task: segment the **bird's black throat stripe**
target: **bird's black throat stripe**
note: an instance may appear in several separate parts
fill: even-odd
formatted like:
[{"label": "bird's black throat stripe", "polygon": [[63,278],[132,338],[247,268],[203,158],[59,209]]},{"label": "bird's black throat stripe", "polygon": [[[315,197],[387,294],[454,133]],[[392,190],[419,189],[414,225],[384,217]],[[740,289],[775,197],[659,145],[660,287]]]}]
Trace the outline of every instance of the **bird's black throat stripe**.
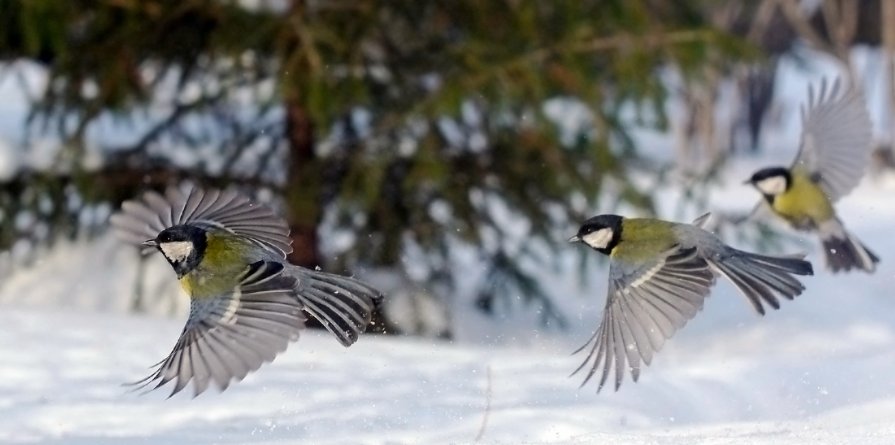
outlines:
[{"label": "bird's black throat stripe", "polygon": [[611,227],[613,231],[613,235],[610,241],[607,245],[606,248],[601,250],[601,252],[609,256],[619,243],[622,235],[623,230],[623,217],[615,215],[609,215],[614,217],[614,225]]}]

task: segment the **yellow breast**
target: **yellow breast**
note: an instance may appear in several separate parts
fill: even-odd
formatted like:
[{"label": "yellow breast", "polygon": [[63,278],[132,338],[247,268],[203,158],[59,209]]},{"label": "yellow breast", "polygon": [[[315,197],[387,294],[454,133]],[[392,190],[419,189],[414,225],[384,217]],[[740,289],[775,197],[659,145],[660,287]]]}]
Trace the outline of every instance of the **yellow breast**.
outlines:
[{"label": "yellow breast", "polygon": [[772,207],[776,213],[798,228],[805,229],[814,228],[819,224],[834,217],[835,213],[830,201],[818,184],[813,181],[809,176],[801,172],[792,171],[792,184],[788,190],[774,199]]}]

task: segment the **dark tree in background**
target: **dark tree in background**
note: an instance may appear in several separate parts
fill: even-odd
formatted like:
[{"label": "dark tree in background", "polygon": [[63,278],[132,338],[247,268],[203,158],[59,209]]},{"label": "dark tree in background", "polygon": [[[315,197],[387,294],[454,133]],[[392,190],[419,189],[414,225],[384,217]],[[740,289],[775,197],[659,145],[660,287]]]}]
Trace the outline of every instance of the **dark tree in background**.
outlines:
[{"label": "dark tree in background", "polygon": [[[24,63],[37,64],[50,77],[33,102],[27,135],[58,135],[61,147],[51,168],[22,170],[0,185],[0,246],[8,247],[25,237],[38,245],[57,237],[102,229],[109,209],[147,188],[160,189],[183,180],[216,187],[235,186],[280,206],[290,223],[295,250],[289,259],[297,264],[343,272],[382,266],[400,275],[412,265],[411,280],[447,299],[464,272],[448,269],[454,249],[472,249],[489,270],[476,286],[478,307],[492,312],[502,296],[540,305],[544,322],[562,322],[549,294],[532,275],[530,264],[545,266],[571,228],[596,208],[599,195],[649,211],[652,192],[631,182],[633,172],[660,168],[641,158],[630,133],[632,126],[667,129],[662,71],[676,70],[689,82],[699,83],[711,72],[730,73],[734,64],[759,62],[761,42],[739,28],[761,8],[734,11],[736,20],[719,21],[717,3],[695,0],[457,1],[379,0],[344,1],[104,0],[100,1],[0,0],[0,59],[6,62],[0,75],[17,75]],[[24,211],[34,214],[42,231],[16,224],[13,216]],[[567,114],[550,114],[554,107],[580,110],[577,127]],[[85,163],[88,152],[100,154],[101,163]]]}]

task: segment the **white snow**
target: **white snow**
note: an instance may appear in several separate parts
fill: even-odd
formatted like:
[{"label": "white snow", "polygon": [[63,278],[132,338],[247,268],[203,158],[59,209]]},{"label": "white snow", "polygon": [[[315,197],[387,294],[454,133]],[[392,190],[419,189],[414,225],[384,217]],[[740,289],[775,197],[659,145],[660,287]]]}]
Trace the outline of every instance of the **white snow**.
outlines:
[{"label": "white snow", "polygon": [[[838,206],[845,224],[884,258],[876,274],[831,275],[822,268],[813,239],[803,242],[816,266],[817,276],[806,279],[807,293],[762,318],[757,316],[727,282],[718,286],[701,314],[673,338],[635,384],[627,380],[619,392],[596,393],[593,385],[579,389],[580,376],[566,377],[584,357],[569,355],[596,326],[605,293],[605,264],[593,264],[593,279],[579,287],[572,272],[558,275],[553,284],[570,292],[561,302],[571,324],[569,331],[543,330],[524,314],[489,324],[473,311],[453,315],[466,330],[457,344],[422,339],[367,335],[347,350],[323,332],[309,331],[283,355],[223,393],[210,392],[192,400],[189,389],[168,400],[166,388],[144,395],[129,393],[120,383],[138,380],[169,351],[182,327],[185,299],[180,296],[176,320],[159,315],[128,315],[135,254],[104,237],[93,243],[60,245],[34,267],[11,274],[0,296],[0,443],[107,444],[167,443],[188,444],[431,444],[454,443],[512,444],[607,443],[646,444],[888,444],[895,440],[895,304],[891,289],[895,265],[895,239],[891,235],[895,181],[887,178],[866,182]],[[158,254],[150,261],[148,283],[175,281]],[[718,202],[730,203],[733,198],[754,202],[754,193],[734,185],[718,194]],[[148,305],[152,314],[166,313],[172,306],[158,302]]]},{"label": "white snow", "polygon": [[[130,444],[141,443],[209,444],[218,443],[286,444],[291,443],[382,444],[473,443],[487,417],[480,443],[562,443],[705,444],[890,443],[895,437],[895,406],[893,301],[883,288],[867,293],[837,294],[830,288],[847,289],[847,282],[890,281],[892,267],[880,272],[880,279],[821,277],[809,283],[810,293],[762,320],[748,312],[745,303],[722,293],[710,299],[703,314],[670,343],[638,384],[626,383],[618,393],[594,394],[593,387],[577,388],[579,377],[565,378],[581,357],[568,356],[571,347],[585,339],[579,334],[545,336],[526,346],[488,347],[450,344],[416,339],[367,336],[348,350],[320,331],[308,332],[281,357],[223,393],[209,392],[193,400],[184,393],[167,400],[165,389],[139,396],[118,385],[148,374],[147,366],[167,354],[181,328],[181,321],[109,313],[4,307],[0,317],[0,443]],[[596,321],[590,317],[577,323],[590,326]]]}]

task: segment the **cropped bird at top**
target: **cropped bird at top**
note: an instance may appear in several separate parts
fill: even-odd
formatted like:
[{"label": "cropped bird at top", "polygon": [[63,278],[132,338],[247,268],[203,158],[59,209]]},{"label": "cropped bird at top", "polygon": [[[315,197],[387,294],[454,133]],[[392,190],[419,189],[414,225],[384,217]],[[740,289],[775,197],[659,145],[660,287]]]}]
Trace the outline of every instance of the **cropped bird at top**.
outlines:
[{"label": "cropped bird at top", "polygon": [[617,391],[628,369],[634,381],[638,380],[642,364],[650,365],[654,355],[672,335],[697,314],[719,275],[729,279],[747,299],[758,313],[764,315],[766,305],[778,310],[780,306],[778,297],[792,299],[804,290],[804,286],[792,275],[813,275],[812,265],[800,255],[776,257],[744,252],[725,245],[719,238],[701,228],[708,215],[702,217],[691,225],[646,218],[630,219],[615,215],[601,215],[588,219],[568,241],[582,243],[610,257],[608,294],[600,325],[588,342],[575,352],[590,348],[586,359],[572,375],[586,369],[587,374],[582,386],[600,371],[598,392],[604,387],[612,370],[615,376],[614,385]]},{"label": "cropped bird at top", "polygon": [[803,126],[799,151],[794,163],[789,168],[780,166],[765,168],[754,173],[746,182],[754,186],[764,197],[753,214],[768,208],[795,229],[817,233],[821,240],[828,268],[835,272],[859,269],[872,274],[880,259],[846,229],[834,210],[833,203],[853,190],[859,183],[870,160],[872,128],[863,95],[855,88],[843,88],[838,78],[831,86],[825,81],[821,82],[818,94],[809,86],[807,107],[803,106],[801,112]]},{"label": "cropped bird at top", "polygon": [[121,211],[110,218],[120,239],[153,251],[160,251],[173,268],[183,288],[191,300],[190,312],[183,331],[170,355],[159,363],[153,374],[134,384],[141,388],[155,383],[154,389],[174,380],[172,396],[193,381],[194,397],[205,391],[212,382],[223,392],[233,381],[239,381],[285,350],[289,343],[296,340],[306,320],[304,312],[316,318],[346,347],[354,343],[370,322],[372,312],[382,297],[378,291],[355,279],[307,269],[287,263],[286,256],[292,250],[287,223],[267,207],[253,202],[235,191],[202,190],[195,188],[185,191],[171,187],[163,195],[150,191],[137,200],[123,202]]}]

